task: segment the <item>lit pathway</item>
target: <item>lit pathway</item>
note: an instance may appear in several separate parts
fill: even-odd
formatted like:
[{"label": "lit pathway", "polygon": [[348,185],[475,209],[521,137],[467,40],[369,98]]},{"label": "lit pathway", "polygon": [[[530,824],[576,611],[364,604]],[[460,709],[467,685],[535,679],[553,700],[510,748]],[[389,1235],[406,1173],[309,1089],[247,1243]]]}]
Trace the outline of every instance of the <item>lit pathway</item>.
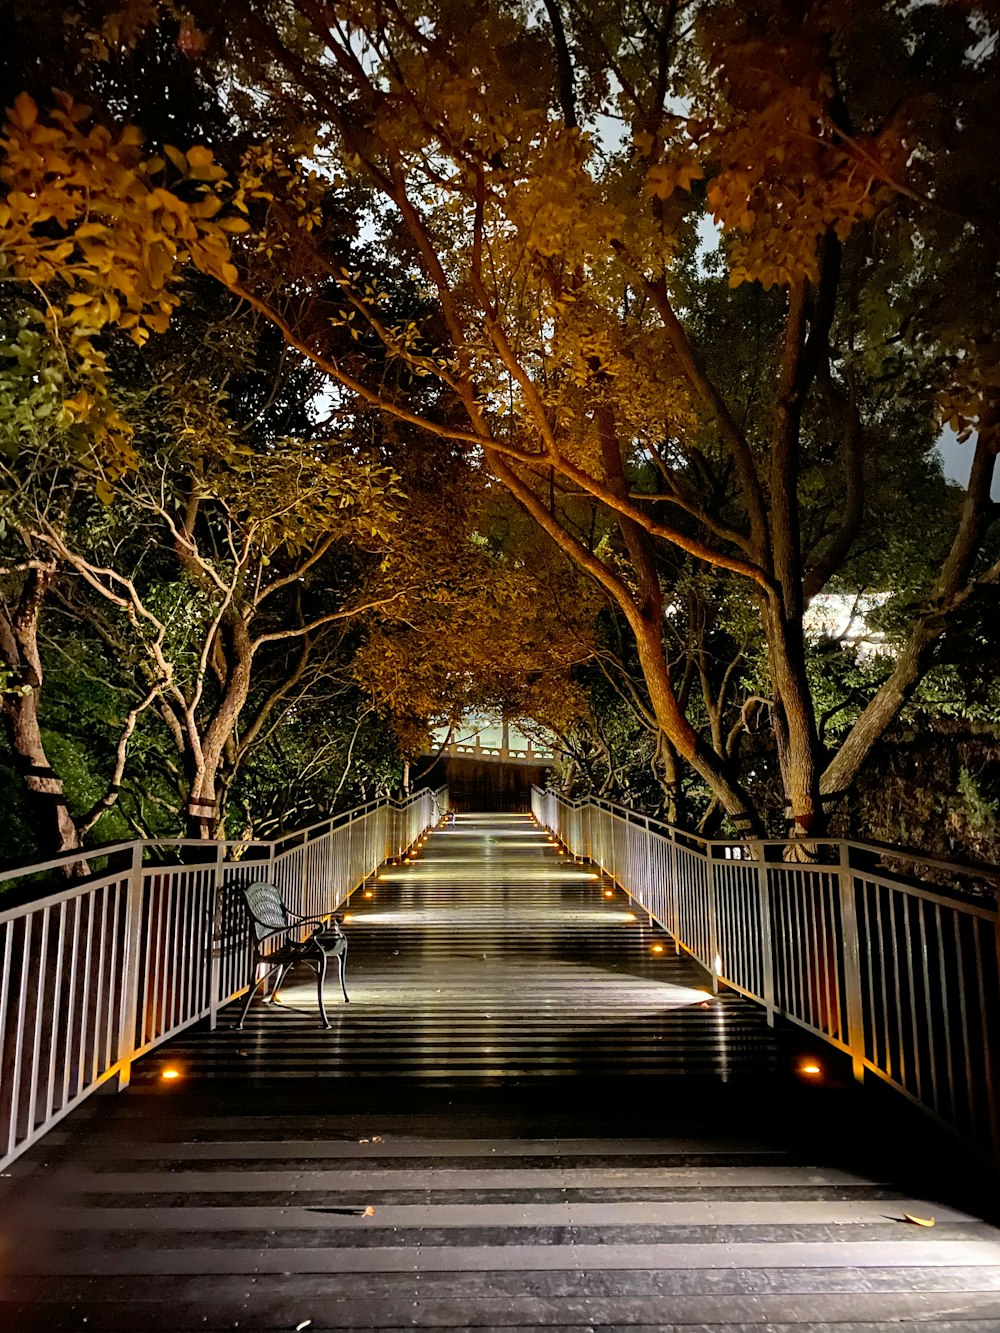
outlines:
[{"label": "lit pathway", "polygon": [[[999,1233],[947,1201],[927,1202],[929,1159],[916,1127],[890,1103],[890,1137],[915,1142],[912,1178],[890,1173],[876,1107],[831,1071],[819,1089],[794,1079],[795,1049],[774,1043],[759,1009],[733,996],[707,997],[702,975],[590,868],[572,865],[526,817],[482,816],[434,832],[416,858],[356,892],[348,913],[350,1007],[328,989],[333,1032],[319,1031],[308,979],[286,986],[281,1007],[256,1006],[242,1034],[225,1012],[216,1033],[192,1031],[140,1065],[127,1095],[95,1098],[23,1160],[19,1191],[4,1212],[0,1329],[159,1331],[321,1329],[673,1329],[810,1331],[900,1328],[995,1333],[1000,1326]],[[904,1222],[905,1213],[936,1218],[933,1230]],[[183,1076],[167,1085],[158,1076],[168,1062]]]},{"label": "lit pathway", "polygon": [[224,1018],[214,1039],[182,1039],[170,1048],[192,1075],[221,1077],[279,1070],[284,1077],[328,1075],[411,1077],[423,1083],[609,1073],[706,1075],[715,1079],[770,1068],[775,1053],[761,1010],[730,996],[717,1003],[706,991],[706,977],[632,911],[629,899],[587,866],[573,864],[527,816],[482,816],[432,833],[413,863],[385,868],[374,882],[355,894],[347,914],[349,1006],[343,1006],[334,983],[328,987],[332,1034],[316,1032],[314,980],[305,972],[281,993],[286,1013],[257,1004],[242,1036],[232,1034]]}]

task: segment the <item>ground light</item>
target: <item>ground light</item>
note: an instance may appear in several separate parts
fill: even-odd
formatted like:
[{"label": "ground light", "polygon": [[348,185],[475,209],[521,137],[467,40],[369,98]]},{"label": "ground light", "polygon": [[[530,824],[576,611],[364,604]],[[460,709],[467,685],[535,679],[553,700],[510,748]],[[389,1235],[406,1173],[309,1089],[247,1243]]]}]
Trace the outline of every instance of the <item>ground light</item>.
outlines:
[{"label": "ground light", "polygon": [[816,1079],[822,1077],[823,1071],[822,1065],[815,1058],[806,1058],[799,1061],[797,1067],[797,1071],[800,1076],[810,1079]]},{"label": "ground light", "polygon": [[175,1080],[181,1077],[180,1070],[175,1067],[169,1066],[162,1070],[160,1076],[162,1080],[171,1081]]},{"label": "ground light", "polygon": [[662,943],[655,943],[651,945],[651,952],[655,954],[662,954],[664,951],[664,947]]},{"label": "ground light", "polygon": [[614,894],[614,891],[610,889],[604,889],[604,898],[613,898]]}]

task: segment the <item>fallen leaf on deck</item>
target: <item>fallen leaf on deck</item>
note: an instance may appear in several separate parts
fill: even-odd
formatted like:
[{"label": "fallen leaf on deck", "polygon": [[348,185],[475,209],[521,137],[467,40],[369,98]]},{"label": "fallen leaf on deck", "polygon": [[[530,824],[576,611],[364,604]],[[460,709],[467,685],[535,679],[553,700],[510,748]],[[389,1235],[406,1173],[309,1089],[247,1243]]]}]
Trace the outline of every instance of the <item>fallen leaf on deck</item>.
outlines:
[{"label": "fallen leaf on deck", "polygon": [[297,1323],[295,1333],[300,1333],[312,1325],[312,1319],[305,1319],[298,1324]]},{"label": "fallen leaf on deck", "polygon": [[906,1221],[912,1224],[924,1227],[933,1227],[935,1224],[935,1220],[933,1217],[929,1218],[924,1218],[904,1212],[903,1216]]},{"label": "fallen leaf on deck", "polygon": [[308,1207],[308,1211],[324,1214],[343,1216],[373,1216],[375,1211],[372,1205],[366,1206],[332,1206],[328,1207],[318,1206]]}]

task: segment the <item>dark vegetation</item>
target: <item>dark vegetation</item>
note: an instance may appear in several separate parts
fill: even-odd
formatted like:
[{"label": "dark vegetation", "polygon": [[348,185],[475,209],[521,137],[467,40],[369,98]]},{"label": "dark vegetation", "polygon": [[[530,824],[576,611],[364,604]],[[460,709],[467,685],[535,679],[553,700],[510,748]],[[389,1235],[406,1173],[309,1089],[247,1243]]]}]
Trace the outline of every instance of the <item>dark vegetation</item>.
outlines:
[{"label": "dark vegetation", "polygon": [[[401,787],[430,730],[476,710],[505,714],[556,737],[564,758],[552,778],[575,796],[594,792],[709,833],[854,834],[960,859],[995,861],[1000,853],[1000,532],[992,489],[1000,430],[996,305],[1000,179],[990,137],[1000,112],[996,12],[989,4],[566,3],[538,23],[517,3],[360,6],[304,0],[176,5],[8,2],[0,19],[0,95],[9,115],[0,161],[0,664],[2,861],[135,836],[268,836]],[[935,444],[946,426],[964,442],[968,485],[944,478]],[[824,597],[843,623],[815,621]]]}]

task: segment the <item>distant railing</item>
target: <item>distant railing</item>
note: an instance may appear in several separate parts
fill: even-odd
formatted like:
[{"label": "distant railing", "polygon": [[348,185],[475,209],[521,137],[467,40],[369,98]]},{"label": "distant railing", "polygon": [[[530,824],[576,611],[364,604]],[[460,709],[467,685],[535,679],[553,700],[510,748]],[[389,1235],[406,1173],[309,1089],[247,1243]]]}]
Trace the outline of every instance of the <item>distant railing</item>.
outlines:
[{"label": "distant railing", "polygon": [[517,763],[543,766],[552,764],[554,760],[554,752],[546,748],[536,748],[529,739],[525,747],[493,746],[480,744],[478,737],[472,742],[449,742],[439,751],[443,756],[473,759],[504,763]]},{"label": "distant railing", "polygon": [[[711,975],[714,990],[720,981],[766,1006],[769,1022],[778,1013],[851,1056],[856,1078],[871,1071],[995,1160],[1000,1159],[1000,927],[996,902],[962,895],[962,887],[997,879],[996,871],[975,871],[906,852],[836,838],[808,844],[809,861],[791,859],[792,843],[779,840],[736,842],[702,839],[596,798],[576,803],[535,787],[532,794],[532,814],[575,854],[600,866]],[[938,890],[891,872],[886,864],[916,866],[952,878],[956,891]]]},{"label": "distant railing", "polygon": [[[135,841],[85,853],[91,873],[83,882],[0,912],[0,1167],[13,1160],[98,1087],[114,1077],[125,1087],[134,1061],[185,1028],[206,1017],[214,1027],[217,1010],[246,990],[255,972],[236,885],[261,878],[277,884],[291,910],[306,916],[328,916],[384,861],[399,857],[448,810],[448,789],[420,791],[404,802],[376,801],[271,842]],[[80,851],[0,875],[0,885],[59,874],[82,860]]]}]

